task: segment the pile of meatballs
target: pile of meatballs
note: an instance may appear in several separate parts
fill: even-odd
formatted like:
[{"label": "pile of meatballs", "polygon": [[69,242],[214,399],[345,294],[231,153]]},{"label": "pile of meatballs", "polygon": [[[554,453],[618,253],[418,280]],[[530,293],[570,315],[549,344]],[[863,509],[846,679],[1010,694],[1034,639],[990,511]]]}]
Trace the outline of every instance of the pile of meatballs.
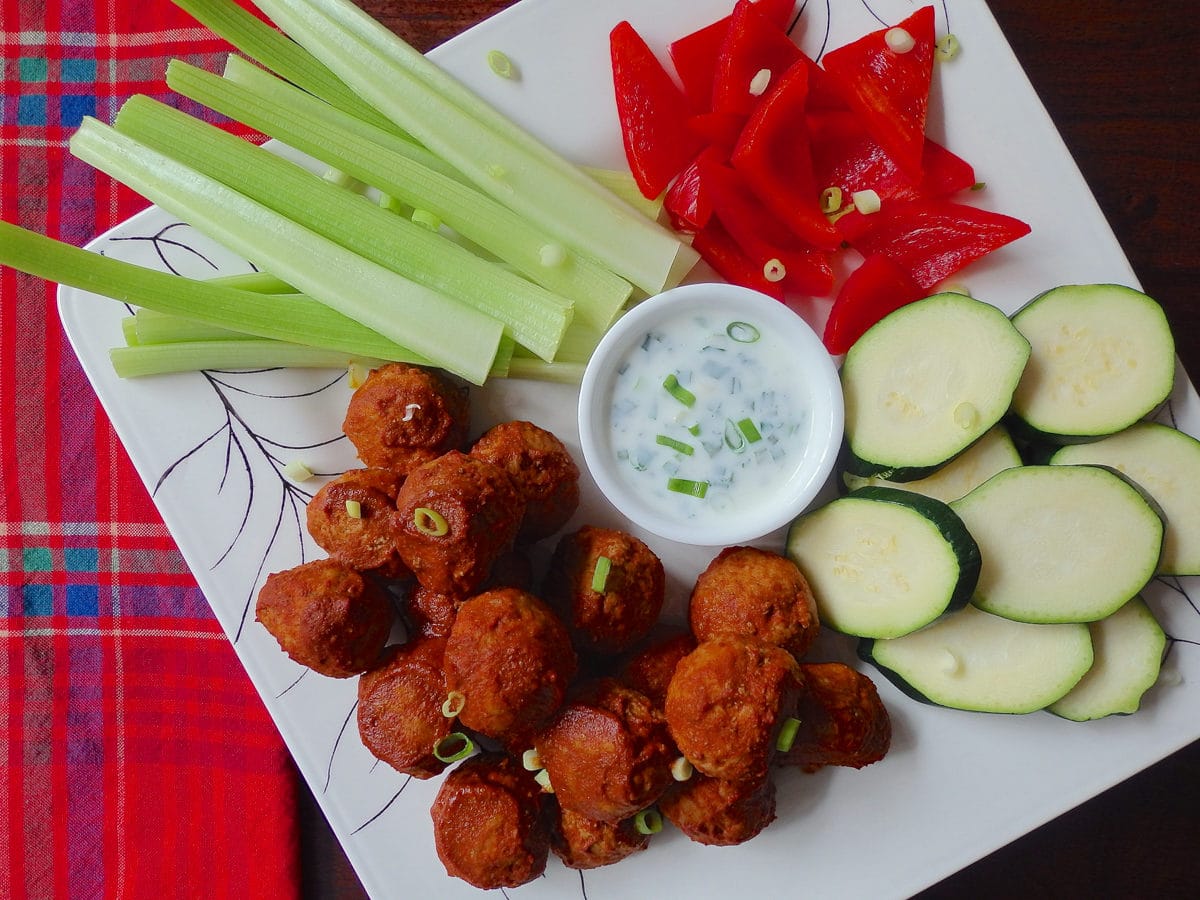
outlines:
[{"label": "pile of meatballs", "polygon": [[[587,526],[560,534],[579,506],[579,470],[559,438],[527,421],[504,422],[469,440],[469,389],[434,370],[393,363],[375,370],[352,395],[342,427],[364,465],[326,483],[307,505],[307,527],[327,556],[268,576],[257,598],[256,617],[294,660],[328,677],[358,677],[357,725],[364,745],[380,760],[417,779],[445,775],[431,810],[437,852],[448,873],[480,888],[515,887],[541,875],[552,851],[569,867],[584,869],[611,864],[644,849],[664,818],[695,842],[732,846],[753,837],[775,819],[775,773],[782,765],[813,771],[827,765],[861,767],[882,758],[890,744],[891,723],[870,679],[842,663],[801,662],[819,631],[817,608],[803,573],[784,556],[748,546],[722,550],[694,583],[686,622],[672,629],[660,622],[667,584],[661,561],[643,541],[619,530]],[[536,578],[526,552],[534,542],[555,539],[547,570]],[[407,638],[391,644],[398,615]]]}]

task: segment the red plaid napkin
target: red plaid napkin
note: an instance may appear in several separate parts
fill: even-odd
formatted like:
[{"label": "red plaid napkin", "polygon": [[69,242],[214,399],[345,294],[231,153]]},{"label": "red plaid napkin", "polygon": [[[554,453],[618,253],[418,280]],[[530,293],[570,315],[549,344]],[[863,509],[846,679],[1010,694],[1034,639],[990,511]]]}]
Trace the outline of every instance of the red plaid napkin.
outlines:
[{"label": "red plaid napkin", "polygon": [[[294,768],[280,738],[115,437],[61,332],[52,285],[0,269],[0,454],[4,486],[0,498],[0,774],[0,897],[296,897],[299,886]],[[122,100],[138,91],[167,99],[162,72],[172,55],[215,70],[228,48],[171,4],[153,0],[0,0],[0,218],[80,245],[147,204],[68,155],[65,142],[85,114],[110,122]]]}]

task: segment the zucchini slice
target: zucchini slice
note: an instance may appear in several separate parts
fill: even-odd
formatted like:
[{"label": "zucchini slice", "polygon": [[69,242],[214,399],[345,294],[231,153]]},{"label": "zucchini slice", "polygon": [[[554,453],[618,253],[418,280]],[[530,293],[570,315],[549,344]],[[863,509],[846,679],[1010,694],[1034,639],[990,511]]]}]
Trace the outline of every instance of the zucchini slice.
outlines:
[{"label": "zucchini slice", "polygon": [[860,642],[859,653],[909,696],[932,704],[970,711],[1018,714],[1033,712],[1059,700],[1083,678],[1093,664],[1094,655],[1088,627],[1082,624],[1038,625],[1011,621],[969,606],[924,629],[901,638]]},{"label": "zucchini slice", "polygon": [[1107,466],[1129,477],[1151,496],[1162,510],[1166,520],[1163,552],[1157,571],[1161,575],[1200,575],[1200,505],[1196,501],[1200,475],[1200,440],[1161,423],[1143,422],[1095,442],[1062,447],[1048,460],[1052,464],[1090,464]]},{"label": "zucchini slice", "polygon": [[1030,352],[1029,344],[1000,310],[989,304],[958,293],[943,293],[904,306],[875,323],[847,352],[842,368],[847,454],[844,467],[855,476],[879,475],[894,481],[908,481],[927,476],[975,442],[1006,413]]},{"label": "zucchini slice", "polygon": [[894,637],[914,631],[968,602],[980,573],[979,547],[950,507],[939,500],[889,487],[865,487],[833,501],[797,519],[787,536],[787,553],[806,576],[813,591],[821,623],[839,632],[861,637]]},{"label": "zucchini slice", "polygon": [[843,472],[843,483],[851,490],[870,485],[889,486],[922,494],[948,503],[962,497],[1000,471],[1022,465],[1022,459],[1006,428],[999,424],[994,426],[961,454],[927,477],[907,482],[890,481],[878,475],[864,477]]},{"label": "zucchini slice", "polygon": [[1171,393],[1176,370],[1175,343],[1161,306],[1143,292],[1119,285],[1064,285],[1040,294],[1013,316],[1013,324],[1029,341],[1033,350],[1012,402],[1020,436],[1052,443],[1071,443],[1091,440],[1120,431],[1157,409]]},{"label": "zucchini slice", "polygon": [[1033,623],[1090,622],[1109,616],[1140,591],[1157,571],[1165,527],[1157,511],[1134,484],[1108,468],[1085,466],[1027,466],[1003,471],[952,505],[978,543],[984,561],[972,603],[980,609],[1014,620]]},{"label": "zucchini slice", "polygon": [[1087,721],[1115,714],[1132,714],[1138,710],[1143,696],[1158,680],[1166,644],[1166,635],[1142,598],[1135,597],[1113,615],[1088,625],[1095,655],[1093,667],[1066,695],[1048,706],[1050,712],[1072,721]]}]

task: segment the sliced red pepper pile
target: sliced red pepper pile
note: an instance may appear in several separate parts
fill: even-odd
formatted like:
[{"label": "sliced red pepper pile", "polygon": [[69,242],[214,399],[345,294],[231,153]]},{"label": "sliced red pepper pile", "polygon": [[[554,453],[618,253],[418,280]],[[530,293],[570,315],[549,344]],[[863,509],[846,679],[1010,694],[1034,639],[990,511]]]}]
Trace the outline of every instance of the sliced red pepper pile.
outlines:
[{"label": "sliced red pepper pile", "polygon": [[[721,277],[781,299],[788,295],[829,296],[835,289],[835,259],[848,246],[863,258],[837,288],[823,339],[830,353],[842,353],[881,316],[925,295],[960,268],[1029,232],[1021,220],[970,206],[956,197],[977,183],[972,165],[925,135],[936,40],[934,6],[921,7],[896,26],[882,28],[825,54],[820,64],[805,55],[788,34],[796,11],[793,0],[737,0],[730,14],[671,43],[667,50],[679,83],[628,21],[618,24],[610,39],[616,100],[628,162],[642,192],[651,199],[664,194],[664,207],[675,230],[693,235],[693,245]],[[854,203],[855,195],[878,198],[878,203]]]}]

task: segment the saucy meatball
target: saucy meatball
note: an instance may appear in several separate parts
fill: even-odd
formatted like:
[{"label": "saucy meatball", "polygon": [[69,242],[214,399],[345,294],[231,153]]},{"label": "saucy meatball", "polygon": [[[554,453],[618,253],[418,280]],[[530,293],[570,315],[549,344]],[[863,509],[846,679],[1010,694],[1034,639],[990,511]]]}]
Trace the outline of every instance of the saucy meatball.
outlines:
[{"label": "saucy meatball", "polygon": [[620,680],[645,695],[660,709],[664,705],[669,684],[678,662],[696,648],[697,642],[692,633],[684,632],[652,641],[629,657],[620,671]]},{"label": "saucy meatball", "polygon": [[533,542],[552,535],[564,526],[578,508],[580,496],[578,468],[564,444],[554,434],[526,421],[511,421],[496,425],[483,434],[470,450],[471,455],[485,459],[506,470],[513,479],[526,502],[525,514],[518,537],[520,542]]},{"label": "saucy meatball", "polygon": [[543,874],[549,856],[550,838],[548,821],[540,786],[518,760],[501,753],[484,753],[467,760],[448,774],[441,785],[431,808],[436,851],[448,874],[482,889],[515,887],[526,883]]},{"label": "saucy meatball", "polygon": [[617,822],[652,804],[672,782],[671,765],[678,755],[662,717],[647,697],[611,679],[600,679],[585,686],[565,706],[551,725],[536,738],[535,748],[561,808],[600,822]]},{"label": "saucy meatball", "polygon": [[419,582],[429,590],[467,596],[485,581],[497,560],[511,548],[521,521],[523,504],[508,474],[486,461],[453,450],[412,470],[399,490],[396,503],[397,521],[395,540],[399,555]]},{"label": "saucy meatball", "polygon": [[577,658],[562,623],[549,607],[533,595],[515,588],[501,588],[475,595],[460,606],[447,640],[444,662],[448,692],[461,694],[459,718],[464,726],[490,737],[519,753],[529,747],[535,733],[547,724],[561,706],[577,667]]},{"label": "saucy meatball", "polygon": [[664,712],[677,746],[697,770],[712,777],[734,780],[765,778],[780,730],[787,719],[794,716],[803,687],[802,674],[794,658],[783,649],[751,637],[724,634],[700,643],[695,650],[678,663],[668,688]]},{"label": "saucy meatball", "polygon": [[443,715],[442,708],[447,695],[443,667],[444,641],[434,638],[421,638],[387,648],[381,664],[363,674],[358,683],[357,725],[363,744],[376,757],[402,773],[424,780],[440,774],[447,766],[434,755],[434,746],[453,732],[453,720]]},{"label": "saucy meatball", "polygon": [[469,425],[469,393],[464,385],[437,371],[400,363],[390,363],[373,370],[351,397],[343,423],[343,431],[355,447],[359,458],[366,466],[392,469],[401,474],[450,450],[465,446]]},{"label": "saucy meatball", "polygon": [[319,559],[269,575],[259,592],[256,603],[256,618],[276,639],[283,650],[295,661],[324,675],[341,678],[357,675],[374,666],[380,658],[390,633],[395,614],[391,598],[378,584],[352,569],[332,559]]},{"label": "saucy meatball", "polygon": [[307,528],[314,541],[332,557],[355,569],[389,579],[403,578],[410,574],[397,552],[395,544],[396,517],[395,501],[404,477],[386,469],[365,468],[348,471],[325,484],[310,501],[306,509]]},{"label": "saucy meatball", "polygon": [[776,818],[776,795],[774,782],[768,777],[735,781],[710,777],[697,772],[690,779],[671,788],[658,803],[662,815],[693,841],[712,846],[730,846],[742,843],[756,836]]},{"label": "saucy meatball", "polygon": [[590,869],[613,864],[647,848],[649,844],[649,835],[638,832],[632,817],[616,822],[600,822],[559,807],[557,818],[552,822],[551,849],[567,867],[579,870]]},{"label": "saucy meatball", "polygon": [[545,593],[548,602],[560,611],[580,653],[610,655],[626,651],[648,634],[658,620],[665,599],[665,572],[661,562],[645,543],[632,535],[612,529],[586,526],[563,537],[557,545],[546,576]]},{"label": "saucy meatball", "polygon": [[724,632],[749,635],[782,647],[798,657],[807,652],[819,631],[817,607],[807,580],[794,562],[782,555],[752,547],[730,547],[721,551],[698,578],[690,598],[689,617],[693,632],[700,641]]},{"label": "saucy meatball", "polygon": [[806,684],[806,692],[799,705],[800,726],[791,749],[778,757],[781,764],[799,766],[810,773],[827,764],[860,768],[882,759],[890,748],[891,732],[890,718],[871,678],[841,663],[815,663],[800,665]]}]

